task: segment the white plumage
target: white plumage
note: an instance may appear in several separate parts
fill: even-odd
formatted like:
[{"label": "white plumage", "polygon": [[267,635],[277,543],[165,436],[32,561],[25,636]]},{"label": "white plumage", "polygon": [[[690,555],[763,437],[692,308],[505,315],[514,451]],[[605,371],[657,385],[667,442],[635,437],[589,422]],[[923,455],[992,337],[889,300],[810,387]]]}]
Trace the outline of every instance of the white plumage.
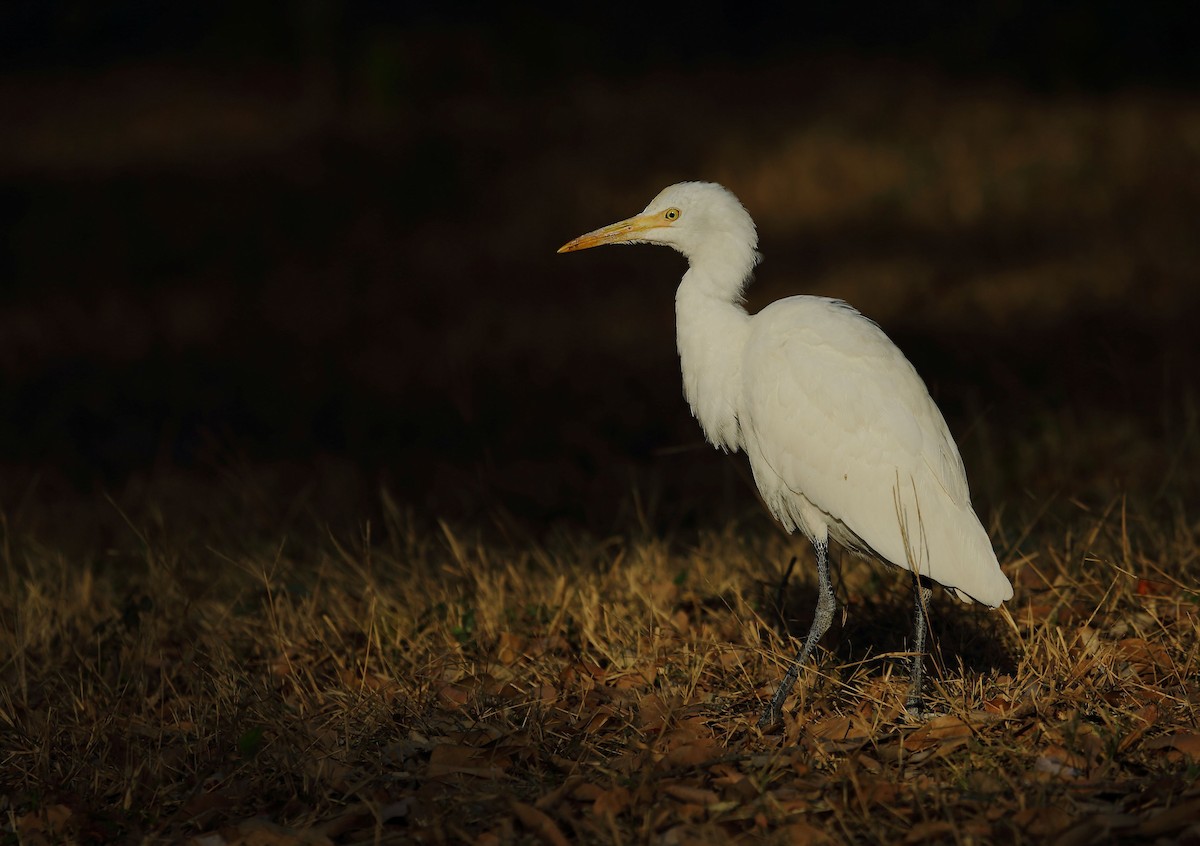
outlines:
[{"label": "white plumage", "polygon": [[966,598],[994,607],[1012,596],[1012,587],[998,566],[990,541],[972,509],[964,467],[951,434],[918,374],[878,326],[841,301],[799,295],[776,302],[749,320],[750,332],[742,352],[742,393],[738,416],[743,422],[741,448],[748,454],[758,487],[774,516],[789,529],[799,529],[819,543],[827,533],[845,546],[862,550],[864,545],[886,561],[929,577]]},{"label": "white plumage", "polygon": [[916,371],[880,328],[843,301],[800,295],[778,301],[752,316],[742,306],[742,293],[759,258],[755,223],[733,194],[714,183],[688,182],[667,187],[637,216],[576,238],[561,248],[559,253],[611,243],[660,243],[678,249],[690,262],[676,295],[677,335],[685,395],[708,440],[719,448],[747,453],[759,491],[773,515],[790,531],[801,529],[815,545],[818,559],[820,598],[813,630],[759,725],[776,720],[797,672],[832,618],[833,601],[824,554],[829,537],[856,551],[869,552],[915,574],[917,628],[910,709],[920,710],[921,655],[927,590],[917,576],[939,582],[962,598],[995,607],[1012,596],[1012,586],[1000,569],[988,537],[971,506],[965,470],[948,427]]}]

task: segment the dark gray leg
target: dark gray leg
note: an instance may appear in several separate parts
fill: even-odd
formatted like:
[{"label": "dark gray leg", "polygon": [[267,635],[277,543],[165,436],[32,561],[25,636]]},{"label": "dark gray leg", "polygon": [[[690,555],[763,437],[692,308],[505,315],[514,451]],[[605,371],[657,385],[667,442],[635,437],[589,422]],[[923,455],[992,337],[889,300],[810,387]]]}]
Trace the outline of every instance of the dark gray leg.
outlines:
[{"label": "dark gray leg", "polygon": [[757,725],[761,729],[765,729],[782,719],[783,704],[795,684],[802,666],[815,649],[818,642],[830,626],[836,609],[836,603],[831,584],[827,560],[827,543],[814,544],[817,561],[819,594],[813,622],[803,647],[796,657],[771,700],[764,710]]},{"label": "dark gray leg", "polygon": [[914,617],[913,654],[910,675],[910,688],[906,703],[906,711],[915,716],[921,716],[924,711],[922,693],[925,650],[927,608],[932,596],[932,591],[925,579],[913,574],[914,600]]}]

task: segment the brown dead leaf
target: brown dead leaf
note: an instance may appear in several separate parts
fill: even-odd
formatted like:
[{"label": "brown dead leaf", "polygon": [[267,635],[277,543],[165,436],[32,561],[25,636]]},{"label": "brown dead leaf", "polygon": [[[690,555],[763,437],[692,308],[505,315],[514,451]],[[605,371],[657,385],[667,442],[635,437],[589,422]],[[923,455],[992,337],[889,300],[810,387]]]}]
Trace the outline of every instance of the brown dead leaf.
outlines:
[{"label": "brown dead leaf", "polygon": [[1002,695],[999,695],[983,702],[983,710],[990,714],[1006,715],[1015,709],[1015,704],[1008,698]]},{"label": "brown dead leaf", "polygon": [[1129,663],[1131,669],[1140,677],[1154,678],[1163,673],[1172,672],[1173,664],[1167,651],[1161,644],[1150,642],[1143,638],[1126,638],[1116,643],[1116,650],[1121,659]]},{"label": "brown dead leaf", "polygon": [[[1051,587],[1051,581],[1036,567],[1020,567],[1016,572],[1013,580],[1015,584],[1029,588],[1033,590],[1043,590]],[[1044,618],[1046,614],[1040,615]],[[1044,606],[1048,609],[1051,606]]]},{"label": "brown dead leaf", "polygon": [[496,756],[486,751],[464,746],[443,744],[433,747],[427,773],[429,778],[434,779],[453,774],[462,774],[484,778],[497,779],[508,778],[503,769],[509,764],[506,758]]},{"label": "brown dead leaf", "polygon": [[501,633],[497,650],[497,658],[502,664],[511,666],[521,658],[526,648],[526,637],[511,632],[505,631]]},{"label": "brown dead leaf", "polygon": [[663,792],[680,801],[693,803],[704,806],[717,804],[721,799],[716,792],[707,789],[678,784],[672,784],[663,788]]},{"label": "brown dead leaf", "polygon": [[1090,846],[1097,843],[1117,842],[1115,832],[1132,828],[1138,824],[1138,819],[1132,815],[1122,814],[1095,814],[1080,821],[1055,838],[1054,846]]},{"label": "brown dead leaf", "polygon": [[455,684],[447,684],[438,690],[438,699],[444,704],[453,708],[462,708],[470,699],[472,694],[472,690],[463,686]]},{"label": "brown dead leaf", "polygon": [[593,662],[583,659],[577,659],[566,665],[562,671],[560,680],[565,687],[574,684],[578,684],[586,680],[590,683],[595,682],[602,683],[607,676],[607,671]]},{"label": "brown dead leaf", "polygon": [[[660,843],[664,846],[726,846],[730,841],[729,833],[723,828],[712,823],[692,823],[675,824],[660,835],[654,842]],[[653,819],[650,824],[655,827]]]},{"label": "brown dead leaf", "polygon": [[608,816],[618,816],[628,809],[632,800],[629,790],[622,786],[618,786],[602,791],[594,800],[592,810],[594,814],[601,817]]},{"label": "brown dead leaf", "polygon": [[1146,837],[1157,837],[1177,831],[1182,828],[1194,824],[1200,817],[1200,798],[1196,798],[1181,803],[1162,811],[1146,820],[1136,831]]},{"label": "brown dead leaf", "polygon": [[903,842],[909,844],[921,843],[933,839],[939,839],[955,833],[956,827],[955,823],[947,821],[925,821],[913,824],[908,831]]},{"label": "brown dead leaf", "polygon": [[569,842],[557,825],[546,813],[522,802],[513,800],[510,804],[514,814],[523,826],[535,834],[544,842],[553,846],[569,846]]},{"label": "brown dead leaf", "polygon": [[757,799],[761,792],[757,784],[749,778],[740,774],[735,777],[729,777],[723,776],[713,780],[714,785],[722,787],[722,797],[728,801],[749,802]]},{"label": "brown dead leaf", "polygon": [[718,747],[715,739],[700,737],[689,743],[674,748],[667,752],[662,759],[661,764],[668,768],[700,766],[718,757]]},{"label": "brown dead leaf", "polygon": [[949,741],[967,740],[974,734],[974,726],[958,717],[951,715],[944,715],[929,721],[901,740],[901,744],[906,752],[910,753],[938,746]]},{"label": "brown dead leaf", "polygon": [[958,750],[962,747],[967,745],[970,741],[970,737],[957,737],[943,742],[934,749],[929,756],[929,760],[935,760],[958,754]]},{"label": "brown dead leaf", "polygon": [[784,842],[792,846],[814,846],[831,842],[831,837],[825,832],[805,822],[795,822],[782,827],[781,832]]},{"label": "brown dead leaf", "polygon": [[639,726],[643,731],[650,732],[660,731],[665,727],[670,714],[677,703],[664,701],[658,694],[650,694],[641,698],[638,704],[638,714]]},{"label": "brown dead leaf", "polygon": [[1027,808],[1016,812],[1012,818],[1014,823],[1032,838],[1043,840],[1054,835],[1063,830],[1070,824],[1071,819],[1068,813],[1059,807],[1049,806],[1038,808]]},{"label": "brown dead leaf", "polygon": [[229,846],[332,846],[332,841],[320,831],[313,829],[302,831],[296,831],[260,818],[252,818],[243,821],[232,827],[221,832]]},{"label": "brown dead leaf", "polygon": [[727,647],[719,650],[716,656],[716,662],[721,668],[726,670],[735,669],[743,666],[747,663],[748,657],[748,651],[743,648],[737,647]]},{"label": "brown dead leaf", "polygon": [[1138,596],[1172,596],[1175,592],[1173,586],[1167,583],[1146,578],[1139,578],[1136,587],[1136,592]]},{"label": "brown dead leaf", "polygon": [[575,786],[571,792],[571,797],[577,801],[594,802],[601,795],[605,792],[604,788],[586,781]]},{"label": "brown dead leaf", "polygon": [[211,810],[223,809],[232,806],[234,800],[224,792],[218,791],[197,794],[187,801],[180,810],[181,817],[191,820]]},{"label": "brown dead leaf", "polygon": [[845,739],[851,732],[854,724],[853,718],[849,716],[832,716],[821,720],[812,725],[809,730],[813,736],[820,739],[841,740]]},{"label": "brown dead leaf", "polygon": [[322,823],[318,827],[319,831],[331,839],[335,839],[347,832],[372,827],[377,819],[373,809],[365,803],[360,802],[345,807],[337,816]]},{"label": "brown dead leaf", "polygon": [[[857,714],[827,717],[808,727],[807,731],[827,750],[845,750],[852,749],[864,743],[870,734],[867,725],[861,716]],[[787,734],[788,741],[798,740],[800,726],[793,721],[785,719],[789,724]],[[796,733],[796,738],[791,737],[794,729]]]},{"label": "brown dead leaf", "polygon": [[561,634],[532,637],[528,640],[526,648],[527,654],[534,658],[549,654],[568,654],[571,650],[570,644]]},{"label": "brown dead leaf", "polygon": [[886,807],[893,807],[897,802],[897,798],[900,788],[896,783],[882,778],[872,778],[863,781],[861,785],[862,799],[869,806],[879,805]]},{"label": "brown dead leaf", "polygon": [[1045,748],[1035,761],[1034,768],[1036,772],[1043,773],[1065,780],[1074,780],[1082,777],[1089,767],[1089,762],[1084,756],[1058,745],[1052,745]]},{"label": "brown dead leaf", "polygon": [[1002,781],[992,774],[981,771],[975,771],[967,774],[966,783],[971,792],[982,795],[986,795],[1001,792],[1005,787]]},{"label": "brown dead leaf", "polygon": [[969,842],[988,839],[993,828],[986,822],[979,819],[960,823],[945,821],[927,821],[914,824],[909,830],[903,842],[907,844],[921,843],[931,840],[961,842]]},{"label": "brown dead leaf", "polygon": [[17,833],[23,838],[24,842],[39,843],[57,842],[62,839],[73,816],[72,809],[62,803],[41,808],[37,811],[25,814],[16,820]]},{"label": "brown dead leaf", "polygon": [[1138,710],[1135,715],[1135,724],[1133,728],[1121,741],[1118,747],[1118,752],[1124,752],[1136,744],[1159,719],[1160,711],[1157,705],[1153,703],[1149,703]]},{"label": "brown dead leaf", "polygon": [[370,673],[365,673],[360,670],[347,668],[340,673],[341,682],[349,689],[369,691],[380,694],[389,702],[400,693],[399,685],[392,679]]},{"label": "brown dead leaf", "polygon": [[661,580],[645,585],[645,592],[652,603],[660,607],[667,607],[674,604],[678,598],[681,588],[672,580]]},{"label": "brown dead leaf", "polygon": [[610,721],[614,713],[611,707],[607,706],[600,706],[596,711],[583,730],[584,734],[593,734],[597,732]]},{"label": "brown dead leaf", "polygon": [[619,676],[612,681],[612,685],[619,690],[630,690],[644,687],[653,684],[658,672],[658,667],[653,664],[645,664],[629,671]]},{"label": "brown dead leaf", "polygon": [[1200,762],[1200,735],[1190,731],[1177,731],[1171,734],[1152,739],[1145,744],[1144,749],[1153,750],[1170,749],[1175,753],[1174,758],[1186,757],[1193,763]]},{"label": "brown dead leaf", "polygon": [[572,775],[556,788],[538,798],[534,806],[541,810],[549,810],[558,805],[564,796],[571,794],[580,786],[586,783],[581,775]]}]

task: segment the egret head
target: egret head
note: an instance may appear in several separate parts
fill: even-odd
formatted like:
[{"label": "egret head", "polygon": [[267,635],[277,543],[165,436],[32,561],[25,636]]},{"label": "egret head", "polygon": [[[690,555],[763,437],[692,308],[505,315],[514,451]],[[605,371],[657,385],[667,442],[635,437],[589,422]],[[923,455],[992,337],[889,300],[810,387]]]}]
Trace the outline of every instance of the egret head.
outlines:
[{"label": "egret head", "polygon": [[729,191],[716,183],[700,182],[683,182],[668,187],[658,194],[640,214],[578,237],[559,248],[559,253],[581,250],[605,244],[650,243],[668,245],[684,254],[694,266],[702,258],[711,259],[719,257],[727,260],[735,255],[749,260],[747,270],[757,262],[757,237],[755,223],[736,197]]}]

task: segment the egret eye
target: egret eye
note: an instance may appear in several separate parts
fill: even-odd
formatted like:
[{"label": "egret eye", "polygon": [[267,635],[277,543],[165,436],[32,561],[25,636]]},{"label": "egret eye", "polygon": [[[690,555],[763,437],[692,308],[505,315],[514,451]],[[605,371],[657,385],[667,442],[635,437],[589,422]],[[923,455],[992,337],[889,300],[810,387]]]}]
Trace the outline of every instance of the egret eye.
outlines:
[{"label": "egret eye", "polygon": [[675,208],[670,208],[664,212],[664,218],[669,221],[673,221],[677,220],[680,216],[680,211]]}]

